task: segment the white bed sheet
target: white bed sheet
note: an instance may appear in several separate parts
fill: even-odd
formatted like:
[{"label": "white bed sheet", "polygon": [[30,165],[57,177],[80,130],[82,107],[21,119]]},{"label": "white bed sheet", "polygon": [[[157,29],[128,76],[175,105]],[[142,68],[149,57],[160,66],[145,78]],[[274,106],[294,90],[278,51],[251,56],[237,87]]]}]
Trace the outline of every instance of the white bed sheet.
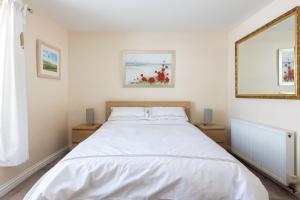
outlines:
[{"label": "white bed sheet", "polygon": [[181,121],[153,122],[140,121],[136,122],[114,122],[106,122],[97,132],[81,143],[68,154],[41,178],[27,194],[25,199],[49,199],[53,200],[82,199],[146,200],[152,199],[204,200],[209,199],[213,200],[224,199],[233,200],[237,199],[244,200],[268,200],[268,193],[258,178],[232,156],[216,144],[190,123]]}]

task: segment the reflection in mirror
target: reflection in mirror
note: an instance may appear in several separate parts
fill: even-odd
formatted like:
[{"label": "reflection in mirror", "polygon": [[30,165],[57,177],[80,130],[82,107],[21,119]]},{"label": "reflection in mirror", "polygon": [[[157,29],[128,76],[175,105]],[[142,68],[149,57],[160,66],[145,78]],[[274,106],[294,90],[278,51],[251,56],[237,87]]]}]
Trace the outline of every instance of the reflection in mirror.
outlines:
[{"label": "reflection in mirror", "polygon": [[240,41],[236,42],[237,80],[237,95],[296,95],[297,91],[296,75],[297,67],[296,63],[297,59],[296,53],[297,39],[297,17],[295,12],[276,23],[270,27],[252,35],[251,34]]}]

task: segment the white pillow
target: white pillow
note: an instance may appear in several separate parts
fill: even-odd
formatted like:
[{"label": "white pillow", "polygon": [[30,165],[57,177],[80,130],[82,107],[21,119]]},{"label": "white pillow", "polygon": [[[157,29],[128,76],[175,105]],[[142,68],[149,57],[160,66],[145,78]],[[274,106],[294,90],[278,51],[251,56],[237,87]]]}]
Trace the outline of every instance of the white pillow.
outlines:
[{"label": "white pillow", "polygon": [[150,119],[153,120],[179,120],[188,121],[188,117],[187,116],[184,108],[182,107],[152,107],[150,115]]},{"label": "white pillow", "polygon": [[145,108],[143,107],[114,107],[110,108],[112,109],[110,116],[108,120],[111,121],[122,120],[136,120],[147,119],[147,114],[146,116]]},{"label": "white pillow", "polygon": [[108,121],[144,121],[149,119],[145,117],[127,116],[110,116],[108,119]]}]

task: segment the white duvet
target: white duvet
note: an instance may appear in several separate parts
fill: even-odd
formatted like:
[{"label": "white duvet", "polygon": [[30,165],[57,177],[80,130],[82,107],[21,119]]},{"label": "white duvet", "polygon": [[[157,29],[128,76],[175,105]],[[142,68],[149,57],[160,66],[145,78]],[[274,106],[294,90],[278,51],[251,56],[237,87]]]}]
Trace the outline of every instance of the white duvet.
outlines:
[{"label": "white duvet", "polygon": [[27,194],[25,199],[59,200],[76,199],[138,200],[174,199],[183,200],[216,200],[220,199],[241,200],[268,200],[268,194],[260,180],[238,161],[188,122],[175,123],[165,122],[106,122],[98,131],[75,148],[41,178]]}]

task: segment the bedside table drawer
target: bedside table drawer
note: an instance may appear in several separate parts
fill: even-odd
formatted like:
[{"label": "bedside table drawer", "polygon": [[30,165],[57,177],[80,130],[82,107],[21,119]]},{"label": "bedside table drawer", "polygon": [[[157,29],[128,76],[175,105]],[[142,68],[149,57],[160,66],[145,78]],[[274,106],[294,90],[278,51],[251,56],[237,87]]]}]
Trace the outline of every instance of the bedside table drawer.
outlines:
[{"label": "bedside table drawer", "polygon": [[72,133],[72,142],[75,143],[79,143],[87,138],[94,133],[94,131],[86,130],[73,130]]},{"label": "bedside table drawer", "polygon": [[227,136],[226,131],[224,130],[207,130],[206,129],[205,134],[213,140],[218,143],[225,143]]},{"label": "bedside table drawer", "polygon": [[222,147],[227,150],[227,144],[224,142],[218,142],[216,143]]}]

